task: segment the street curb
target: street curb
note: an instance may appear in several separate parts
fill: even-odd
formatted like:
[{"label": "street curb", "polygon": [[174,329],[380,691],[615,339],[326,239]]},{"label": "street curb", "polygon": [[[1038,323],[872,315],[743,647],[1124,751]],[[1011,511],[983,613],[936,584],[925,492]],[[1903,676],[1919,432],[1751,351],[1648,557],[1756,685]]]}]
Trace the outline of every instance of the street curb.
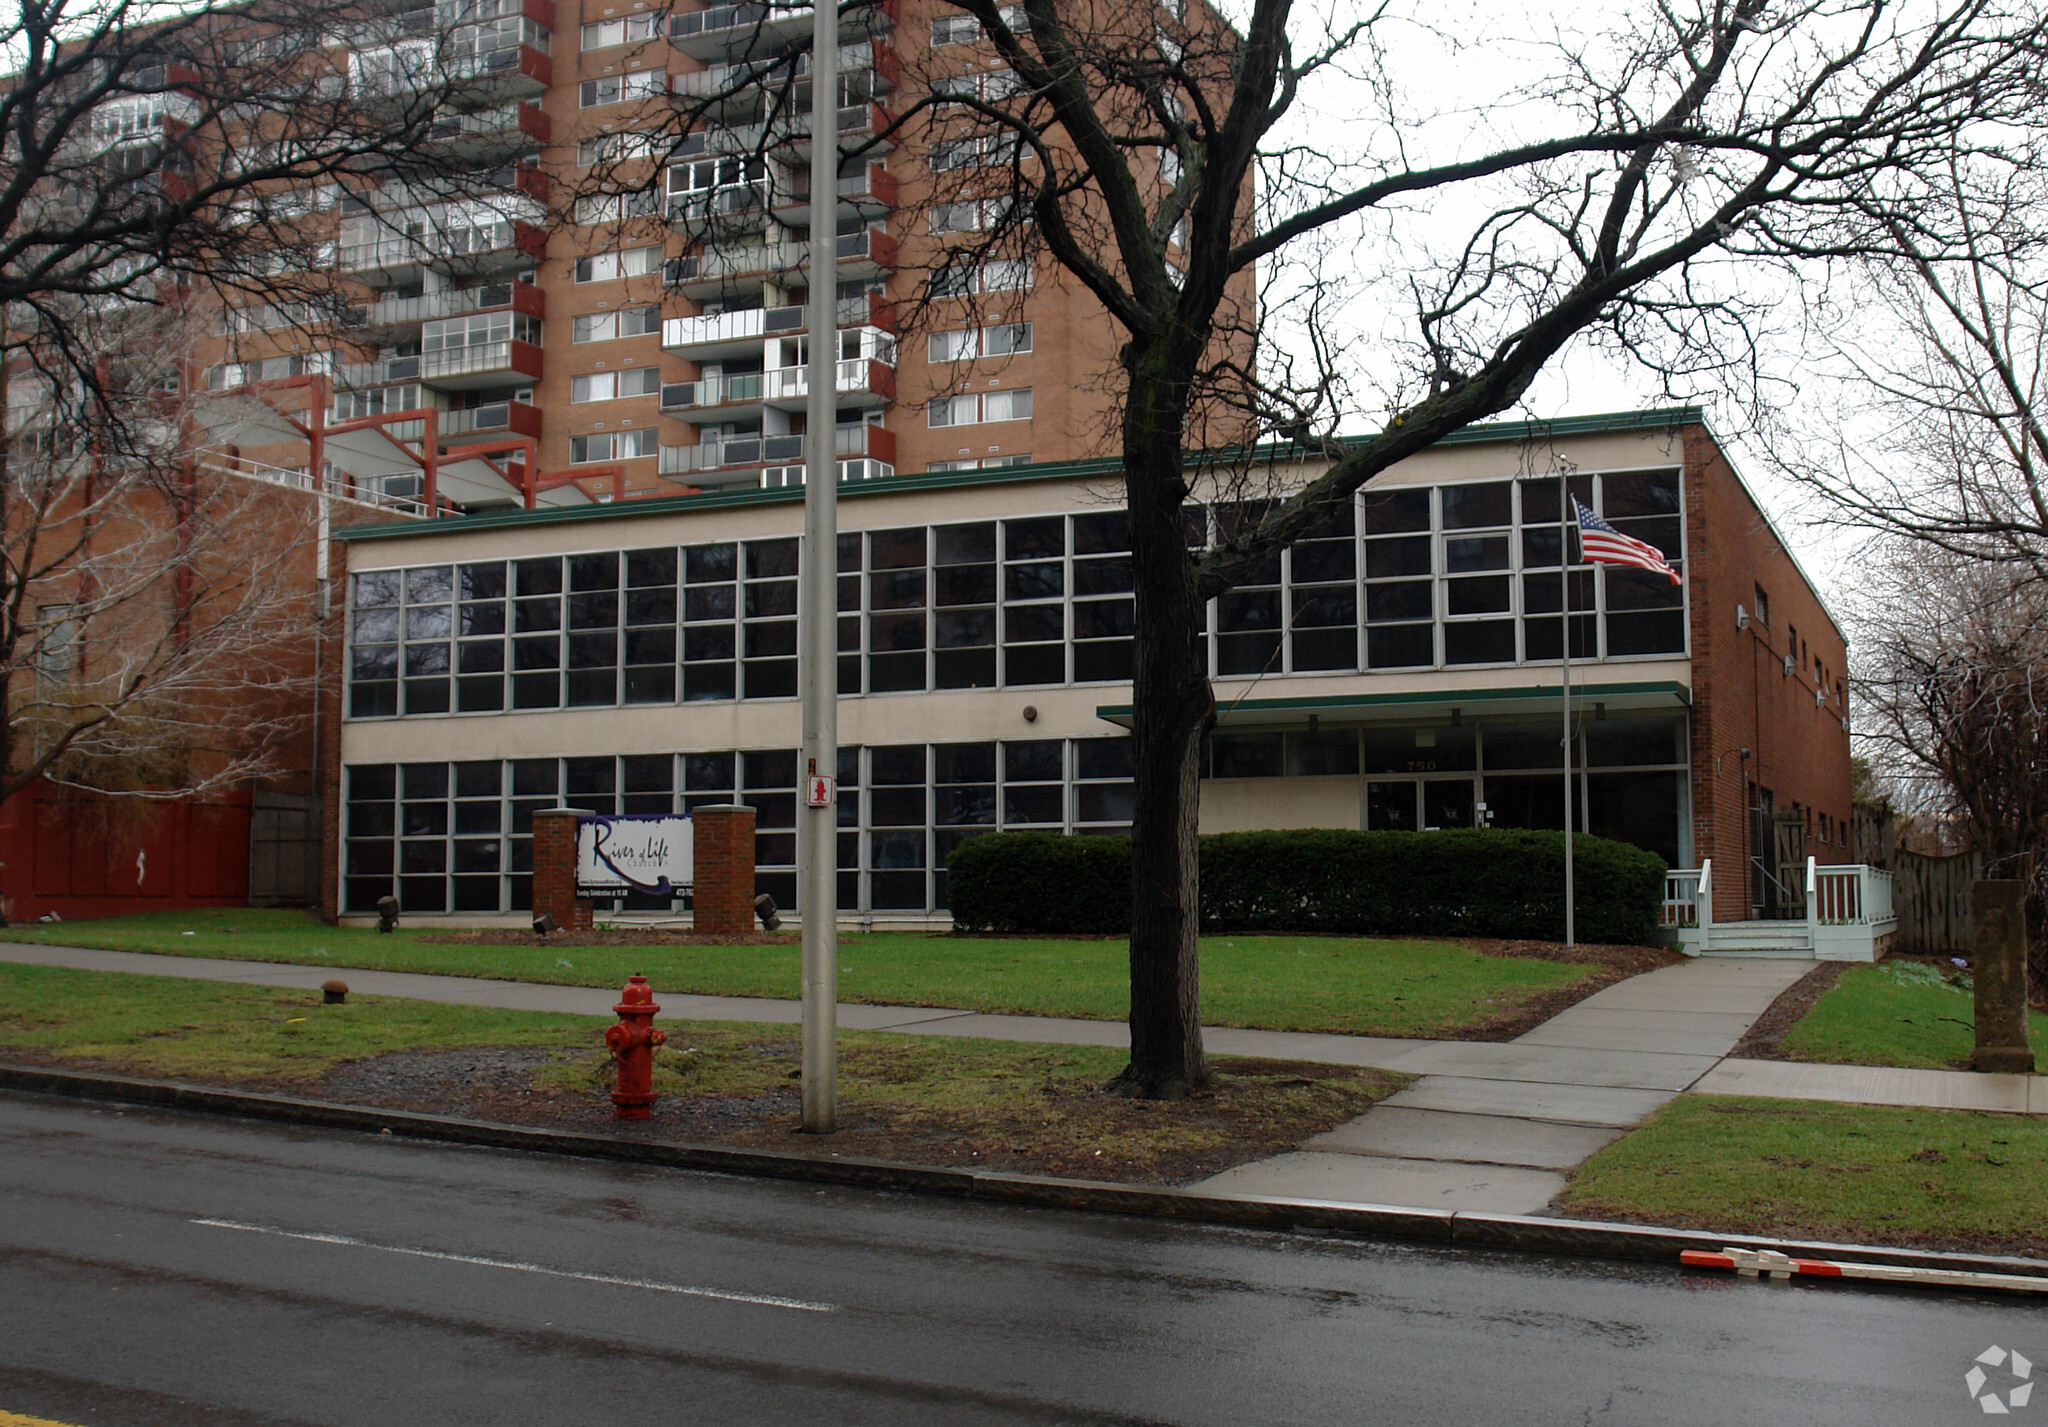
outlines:
[{"label": "street curb", "polygon": [[1031,1207],[1159,1218],[1206,1225],[1285,1232],[1307,1231],[1477,1249],[1647,1261],[1676,1268],[1685,1249],[1717,1252],[1725,1247],[1775,1250],[1793,1257],[1967,1272],[2048,1274],[2048,1262],[2017,1257],[1922,1251],[1589,1221],[1302,1199],[1226,1195],[1190,1188],[1126,1185],[993,1171],[934,1168],[872,1160],[649,1141],[620,1136],[553,1130],[160,1081],[0,1063],[0,1089],[315,1126],[468,1145],[637,1163],[686,1170],[906,1192]]}]

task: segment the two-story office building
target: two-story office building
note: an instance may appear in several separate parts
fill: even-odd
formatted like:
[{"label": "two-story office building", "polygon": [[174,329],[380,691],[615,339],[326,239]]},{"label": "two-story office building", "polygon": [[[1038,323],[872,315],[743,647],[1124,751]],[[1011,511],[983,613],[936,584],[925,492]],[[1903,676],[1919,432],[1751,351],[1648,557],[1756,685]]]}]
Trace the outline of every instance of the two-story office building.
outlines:
[{"label": "two-story office building", "polygon": [[[1559,643],[1567,588],[1573,628],[1573,811],[1579,829],[1640,844],[1677,866],[1751,867],[1750,879],[1716,874],[1717,920],[1768,905],[1784,826],[1796,817],[1812,856],[1846,862],[1850,796],[1843,637],[1693,408],[1475,428],[1396,469],[1357,498],[1350,523],[1291,549],[1253,584],[1213,602],[1207,632],[1220,714],[1201,790],[1204,830],[1317,826],[1350,828],[1561,827],[1565,813]],[[360,914],[394,891],[409,914],[488,919],[529,906],[531,813],[546,806],[661,813],[739,799],[757,809],[759,884],[787,908],[794,900],[799,490],[758,489],[345,531],[346,649],[327,694],[328,910]],[[947,852],[992,828],[1114,832],[1128,827],[1132,596],[1116,471],[1096,464],[935,473],[845,486],[839,547],[841,915],[943,920]],[[1684,585],[1630,568],[1563,566],[1556,471],[1564,462],[1579,500],[1670,557]],[[621,911],[674,913],[681,905],[629,901]]]}]

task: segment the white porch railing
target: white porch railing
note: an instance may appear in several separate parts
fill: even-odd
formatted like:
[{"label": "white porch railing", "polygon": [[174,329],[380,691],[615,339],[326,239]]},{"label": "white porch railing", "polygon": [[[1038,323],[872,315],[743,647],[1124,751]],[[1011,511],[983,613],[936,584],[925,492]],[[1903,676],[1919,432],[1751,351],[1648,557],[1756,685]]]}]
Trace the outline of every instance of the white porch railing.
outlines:
[{"label": "white porch railing", "polygon": [[1697,956],[1706,948],[1712,923],[1712,859],[1704,859],[1699,869],[1672,869],[1667,872],[1665,894],[1660,913],[1660,930],[1672,933],[1680,950],[1687,955]]},{"label": "white porch railing", "polygon": [[1808,934],[1817,959],[1871,961],[1880,955],[1897,928],[1892,874],[1863,864],[1820,865],[1811,857],[1807,858],[1805,896]]},{"label": "white porch railing", "polygon": [[1861,864],[1821,865],[1809,857],[1806,884],[1808,921],[1823,925],[1865,925],[1895,920],[1893,874]]}]

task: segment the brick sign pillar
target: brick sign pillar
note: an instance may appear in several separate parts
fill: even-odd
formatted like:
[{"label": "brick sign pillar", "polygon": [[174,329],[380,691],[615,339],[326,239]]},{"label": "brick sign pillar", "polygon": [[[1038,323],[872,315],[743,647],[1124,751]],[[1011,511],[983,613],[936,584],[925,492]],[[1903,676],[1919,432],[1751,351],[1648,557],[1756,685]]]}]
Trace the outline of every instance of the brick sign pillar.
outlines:
[{"label": "brick sign pillar", "polygon": [[1975,997],[1973,1069],[1980,1072],[2030,1074],[2035,1070],[2035,1058],[2028,1039],[2025,910],[2025,882],[1980,880],[1972,883],[1971,908],[1973,925],[1972,968]]},{"label": "brick sign pillar", "polygon": [[693,809],[693,930],[700,934],[743,935],[752,931],[755,870],[755,811],[745,805],[719,805]]},{"label": "brick sign pillar", "polygon": [[594,927],[592,900],[577,896],[576,882],[578,821],[593,814],[583,809],[555,808],[536,811],[533,816],[533,887],[532,910],[535,917],[552,914],[560,930],[587,931]]}]

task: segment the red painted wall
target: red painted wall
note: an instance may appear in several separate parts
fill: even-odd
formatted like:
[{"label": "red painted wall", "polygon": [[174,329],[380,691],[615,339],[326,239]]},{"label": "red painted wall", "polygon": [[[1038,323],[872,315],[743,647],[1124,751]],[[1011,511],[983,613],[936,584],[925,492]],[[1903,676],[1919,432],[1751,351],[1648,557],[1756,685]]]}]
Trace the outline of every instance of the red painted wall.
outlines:
[{"label": "red painted wall", "polygon": [[12,921],[33,921],[52,911],[67,919],[216,906],[247,906],[249,893],[250,797],[242,792],[207,801],[136,805],[69,792],[39,784],[0,804],[0,909]]}]

